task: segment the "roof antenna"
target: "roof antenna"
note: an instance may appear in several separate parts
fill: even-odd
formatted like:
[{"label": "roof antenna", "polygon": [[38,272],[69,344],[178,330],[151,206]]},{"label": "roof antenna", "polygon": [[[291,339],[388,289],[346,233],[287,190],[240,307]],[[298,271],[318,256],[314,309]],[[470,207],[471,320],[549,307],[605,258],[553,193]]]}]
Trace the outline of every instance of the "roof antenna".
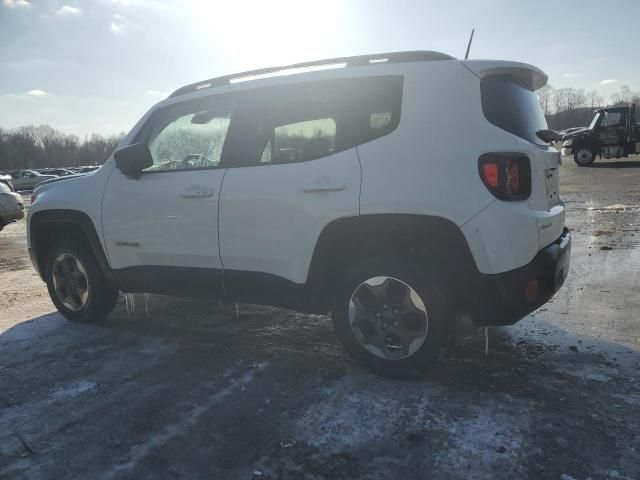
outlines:
[{"label": "roof antenna", "polygon": [[468,44],[466,51],[465,58],[465,60],[467,60],[469,56],[469,53],[473,38],[475,29],[476,28],[472,28],[472,30]]}]

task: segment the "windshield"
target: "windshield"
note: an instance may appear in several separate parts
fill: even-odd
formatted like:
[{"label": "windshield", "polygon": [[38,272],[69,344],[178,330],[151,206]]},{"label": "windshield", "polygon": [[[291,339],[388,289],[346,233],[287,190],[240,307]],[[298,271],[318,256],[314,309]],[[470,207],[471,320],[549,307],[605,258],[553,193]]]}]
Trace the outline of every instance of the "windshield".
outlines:
[{"label": "windshield", "polygon": [[482,104],[484,114],[488,121],[500,128],[539,145],[545,145],[544,141],[537,137],[536,132],[548,129],[547,123],[536,93],[518,84],[512,77],[504,76],[493,76],[483,79],[481,84]]}]

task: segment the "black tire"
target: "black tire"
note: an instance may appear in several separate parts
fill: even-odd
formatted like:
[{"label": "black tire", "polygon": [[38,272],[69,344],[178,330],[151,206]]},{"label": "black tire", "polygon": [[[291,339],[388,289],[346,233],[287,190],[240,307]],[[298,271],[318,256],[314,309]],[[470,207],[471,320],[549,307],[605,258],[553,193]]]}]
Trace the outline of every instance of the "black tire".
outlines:
[{"label": "black tire", "polygon": [[[45,279],[50,297],[59,312],[68,319],[72,321],[85,323],[103,320],[114,308],[119,298],[119,291],[106,280],[97,262],[93,253],[86,243],[77,238],[72,237],[58,242],[49,249],[45,265]],[[86,274],[87,282],[87,296],[86,303],[78,310],[69,309],[59,297],[55,289],[53,276],[54,262],[61,254],[69,254],[76,258],[82,265]]]},{"label": "black tire", "polygon": [[[363,366],[374,373],[390,378],[413,378],[423,375],[439,358],[450,338],[449,317],[450,306],[443,292],[424,266],[420,268],[416,265],[416,261],[400,257],[376,257],[362,258],[350,268],[338,283],[333,297],[332,316],[334,327],[339,340],[350,355]],[[386,276],[395,278],[405,283],[415,290],[421,298],[427,310],[428,320],[427,336],[421,347],[410,356],[400,359],[386,359],[375,355],[365,348],[356,337],[349,322],[349,304],[355,291],[362,282],[378,276]]]},{"label": "black tire", "polygon": [[574,159],[575,163],[579,166],[586,166],[591,164],[595,161],[596,155],[595,151],[587,147],[577,147],[574,152]]}]

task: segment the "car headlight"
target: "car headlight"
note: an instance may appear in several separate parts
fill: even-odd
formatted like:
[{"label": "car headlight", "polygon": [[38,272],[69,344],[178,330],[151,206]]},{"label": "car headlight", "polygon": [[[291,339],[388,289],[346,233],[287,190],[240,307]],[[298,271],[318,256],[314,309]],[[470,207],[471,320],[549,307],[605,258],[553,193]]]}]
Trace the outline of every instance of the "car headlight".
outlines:
[{"label": "car headlight", "polygon": [[572,145],[573,141],[573,139],[567,139],[562,145],[563,149],[565,147],[570,147]]}]

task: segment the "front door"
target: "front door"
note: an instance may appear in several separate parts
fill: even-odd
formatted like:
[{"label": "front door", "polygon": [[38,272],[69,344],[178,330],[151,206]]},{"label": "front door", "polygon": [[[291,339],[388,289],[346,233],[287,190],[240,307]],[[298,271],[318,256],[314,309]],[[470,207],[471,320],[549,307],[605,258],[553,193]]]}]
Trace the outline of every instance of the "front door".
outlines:
[{"label": "front door", "polygon": [[[230,122],[231,105],[223,98],[215,98],[165,108],[156,112],[142,130],[136,142],[148,143],[153,159],[153,165],[142,172],[139,178],[128,177],[114,168],[105,190],[102,206],[102,222],[106,249],[113,269],[120,271],[123,283],[135,291],[175,291],[176,287],[184,287],[187,294],[202,290],[217,294],[221,288],[221,265],[218,242],[218,204],[224,170],[220,165],[223,147]],[[193,279],[199,279],[210,285],[194,285]]]},{"label": "front door", "polygon": [[607,147],[624,146],[626,143],[626,115],[624,110],[610,110],[604,112],[600,123],[598,135],[601,143],[603,147]]}]

